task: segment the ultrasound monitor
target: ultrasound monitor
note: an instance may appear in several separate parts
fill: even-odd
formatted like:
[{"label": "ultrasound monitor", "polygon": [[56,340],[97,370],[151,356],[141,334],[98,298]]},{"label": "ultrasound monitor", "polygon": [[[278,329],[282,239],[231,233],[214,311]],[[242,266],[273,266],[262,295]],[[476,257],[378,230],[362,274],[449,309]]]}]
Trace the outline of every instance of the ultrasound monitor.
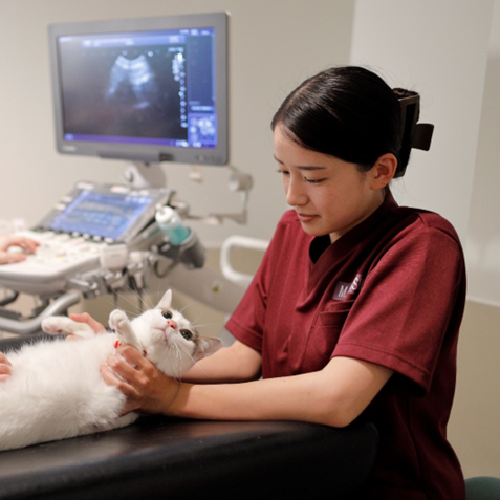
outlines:
[{"label": "ultrasound monitor", "polygon": [[193,164],[224,165],[228,163],[227,83],[227,14],[223,13],[49,25],[49,38],[57,149],[60,153],[125,159],[135,162],[176,162]]}]

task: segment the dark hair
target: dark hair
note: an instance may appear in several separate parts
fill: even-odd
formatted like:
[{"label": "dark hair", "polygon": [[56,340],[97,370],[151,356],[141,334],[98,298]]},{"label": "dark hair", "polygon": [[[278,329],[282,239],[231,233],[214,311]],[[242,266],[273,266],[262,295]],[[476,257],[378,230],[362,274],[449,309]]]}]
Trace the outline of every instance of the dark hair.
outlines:
[{"label": "dark hair", "polygon": [[304,148],[334,156],[357,165],[362,172],[370,170],[379,156],[388,153],[394,154],[398,160],[396,175],[404,173],[409,158],[400,159],[401,137],[401,113],[397,96],[393,91],[378,75],[362,67],[347,66],[329,68],[308,79],[288,95],[276,113],[271,123],[272,131],[280,124],[292,140]]}]

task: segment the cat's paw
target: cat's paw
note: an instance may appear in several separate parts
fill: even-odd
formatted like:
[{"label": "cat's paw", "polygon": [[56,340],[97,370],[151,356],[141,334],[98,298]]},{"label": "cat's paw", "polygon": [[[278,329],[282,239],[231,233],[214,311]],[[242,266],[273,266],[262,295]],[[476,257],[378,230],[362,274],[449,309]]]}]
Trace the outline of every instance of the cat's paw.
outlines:
[{"label": "cat's paw", "polygon": [[50,334],[67,334],[78,335],[84,338],[92,338],[95,334],[88,324],[74,321],[66,317],[60,317],[54,316],[43,319],[41,324],[43,331]]},{"label": "cat's paw", "polygon": [[109,325],[117,334],[120,340],[137,348],[139,348],[139,344],[135,335],[132,329],[131,324],[125,312],[118,309],[114,309],[110,314],[109,321]]},{"label": "cat's paw", "polygon": [[118,333],[123,333],[129,324],[128,318],[125,312],[116,308],[115,310],[111,311],[109,318],[109,326]]}]

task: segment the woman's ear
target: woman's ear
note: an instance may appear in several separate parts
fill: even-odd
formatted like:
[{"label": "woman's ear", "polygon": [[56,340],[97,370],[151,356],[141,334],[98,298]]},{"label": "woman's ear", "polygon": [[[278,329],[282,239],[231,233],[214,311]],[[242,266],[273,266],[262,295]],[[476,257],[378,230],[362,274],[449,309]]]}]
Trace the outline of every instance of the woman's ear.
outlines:
[{"label": "woman's ear", "polygon": [[391,153],[387,153],[380,156],[376,161],[372,170],[373,177],[372,178],[372,189],[382,189],[386,187],[394,176],[396,171],[397,165],[397,158]]}]

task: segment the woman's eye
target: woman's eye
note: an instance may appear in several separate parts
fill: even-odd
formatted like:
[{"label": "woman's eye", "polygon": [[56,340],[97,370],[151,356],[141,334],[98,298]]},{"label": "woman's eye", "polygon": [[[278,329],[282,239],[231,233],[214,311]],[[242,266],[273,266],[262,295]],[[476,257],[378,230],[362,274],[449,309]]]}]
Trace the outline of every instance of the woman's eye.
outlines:
[{"label": "woman's eye", "polygon": [[277,172],[282,175],[285,176],[289,175],[289,172],[285,170],[278,169]]},{"label": "woman's eye", "polygon": [[173,316],[171,312],[167,310],[163,311],[162,312],[162,316],[166,319],[172,319]]},{"label": "woman's eye", "polygon": [[185,340],[190,341],[192,340],[193,336],[191,331],[183,329],[184,330],[180,330],[180,333]]},{"label": "woman's eye", "polygon": [[313,179],[307,178],[304,177],[304,180],[312,184],[316,184],[320,183],[326,179],[326,178],[317,179]]}]

